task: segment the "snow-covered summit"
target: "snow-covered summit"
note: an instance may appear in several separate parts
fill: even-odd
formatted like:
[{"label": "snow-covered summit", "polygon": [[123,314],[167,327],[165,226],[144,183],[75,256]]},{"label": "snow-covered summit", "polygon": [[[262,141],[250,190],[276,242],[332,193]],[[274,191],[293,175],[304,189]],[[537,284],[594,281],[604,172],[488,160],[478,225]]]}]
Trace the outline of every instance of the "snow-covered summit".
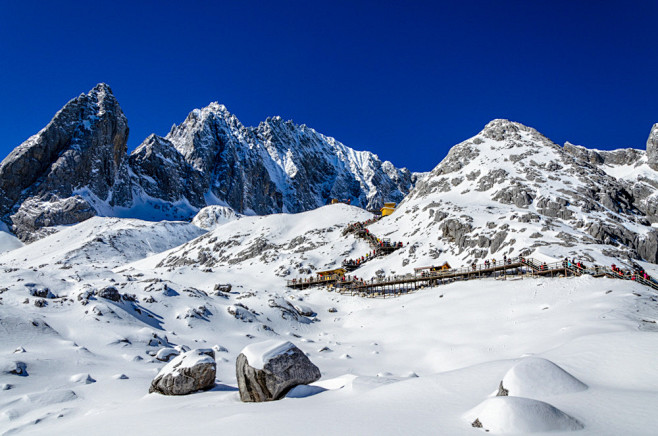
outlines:
[{"label": "snow-covered summit", "polygon": [[47,126],[15,149],[0,165],[0,218],[22,241],[31,241],[53,232],[54,226],[78,223],[94,215],[173,220],[191,218],[199,210],[208,205],[229,206],[238,213],[259,214],[306,211],[326,204],[335,198],[366,208],[376,208],[386,201],[400,201],[413,186],[416,177],[406,169],[400,169],[368,152],[358,152],[305,126],[300,126],[273,116],[255,128],[245,126],[221,104],[214,102],[204,108],[192,110],[182,123],[174,126],[166,137],[151,135],[128,156],[126,152],[128,129],[127,120],[109,86],[102,83],[65,105]]},{"label": "snow-covered summit", "polygon": [[[453,147],[444,160],[417,184],[391,217],[371,227],[373,232],[408,242],[408,247],[394,254],[400,258],[397,270],[408,270],[414,265],[432,264],[439,256],[449,261],[452,266],[467,265],[478,259],[522,255],[550,259],[562,259],[568,256],[600,262],[614,262],[614,258],[644,259],[654,263],[658,258],[658,232],[650,226],[658,217],[636,190],[631,190],[627,181],[611,174],[624,165],[625,160],[598,165],[591,163],[591,155],[573,147],[560,147],[534,129],[508,120],[494,120],[475,136]],[[366,270],[373,272],[379,267],[377,261],[368,264]],[[647,174],[656,173],[646,167]]]},{"label": "snow-covered summit", "polygon": [[212,103],[205,108],[193,110],[182,124],[173,127],[166,138],[181,154],[187,163],[199,173],[205,196],[228,204],[239,212],[253,212],[258,214],[309,210],[326,204],[332,198],[349,199],[356,205],[371,209],[380,207],[386,201],[400,201],[413,185],[415,178],[408,170],[395,168],[390,162],[382,162],[373,153],[356,151],[304,125],[299,126],[278,116],[271,117],[254,128],[245,126],[221,104]]}]

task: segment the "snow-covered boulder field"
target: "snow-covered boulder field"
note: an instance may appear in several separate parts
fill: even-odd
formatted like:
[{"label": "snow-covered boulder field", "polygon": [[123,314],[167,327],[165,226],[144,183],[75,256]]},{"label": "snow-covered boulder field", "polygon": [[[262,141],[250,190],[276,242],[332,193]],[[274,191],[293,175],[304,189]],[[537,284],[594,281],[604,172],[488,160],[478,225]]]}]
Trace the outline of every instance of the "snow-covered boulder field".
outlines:
[{"label": "snow-covered boulder field", "polygon": [[[287,280],[340,266],[342,259],[353,258],[369,250],[368,244],[342,232],[346,225],[372,217],[364,210],[344,205],[333,205],[297,215],[247,216],[222,222],[208,232],[190,223],[159,223],[96,217],[0,255],[0,434],[82,434],[92,429],[97,435],[125,435],[201,433],[213,428],[231,434],[427,434],[450,435],[550,431],[554,434],[605,435],[653,435],[658,425],[658,369],[654,360],[658,352],[658,298],[654,291],[635,282],[585,276],[564,278],[510,277],[455,282],[421,290],[399,298],[369,299],[342,295],[328,288],[290,289]],[[235,364],[242,353],[249,364],[267,368],[275,356],[288,356],[278,345],[291,341],[319,370],[319,380],[283,389],[279,401],[243,403]],[[415,238],[417,259],[411,253],[411,244],[354,272],[368,280],[380,268],[387,274],[406,274],[416,267],[448,260],[458,268],[461,258],[429,246],[440,238],[429,230]],[[188,364],[173,368],[188,351],[211,348],[216,356],[195,355],[193,360],[215,365],[215,373],[190,396],[146,395],[157,374],[172,376]],[[401,209],[370,228],[383,238],[396,221]],[[49,292],[46,306],[35,306],[35,302],[46,288]],[[656,277],[656,266],[645,262],[641,264]],[[500,384],[509,396],[495,397]],[[260,348],[256,345],[273,340],[276,346]],[[478,419],[482,428],[471,426]]]},{"label": "snow-covered boulder field", "polygon": [[310,384],[318,380],[321,376],[320,371],[298,347],[288,341],[269,340],[263,342],[247,345],[238,356],[236,363],[236,374],[241,400],[245,402],[259,402],[277,400],[281,398],[294,386]]}]

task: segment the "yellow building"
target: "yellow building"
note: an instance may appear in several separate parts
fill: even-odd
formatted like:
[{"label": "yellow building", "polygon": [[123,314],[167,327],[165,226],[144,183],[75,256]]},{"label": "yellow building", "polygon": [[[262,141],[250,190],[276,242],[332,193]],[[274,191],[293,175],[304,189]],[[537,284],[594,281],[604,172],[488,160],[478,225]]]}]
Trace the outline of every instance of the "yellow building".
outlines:
[{"label": "yellow building", "polygon": [[341,276],[345,275],[346,271],[344,268],[340,268],[331,270],[324,271],[320,271],[316,273],[319,277],[323,278],[332,276],[337,275],[337,276]]},{"label": "yellow building", "polygon": [[385,203],[383,208],[381,208],[381,212],[382,216],[386,216],[390,215],[394,212],[396,207],[396,203],[394,202],[388,202],[390,203]]}]

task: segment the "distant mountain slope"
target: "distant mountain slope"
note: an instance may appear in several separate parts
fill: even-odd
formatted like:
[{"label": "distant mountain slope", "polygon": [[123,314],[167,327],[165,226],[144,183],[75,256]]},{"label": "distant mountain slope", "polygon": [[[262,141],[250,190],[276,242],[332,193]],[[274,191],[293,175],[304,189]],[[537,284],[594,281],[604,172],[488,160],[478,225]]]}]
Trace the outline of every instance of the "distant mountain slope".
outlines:
[{"label": "distant mountain slope", "polygon": [[[446,158],[428,175],[417,184],[393,215],[370,227],[373,233],[407,242],[408,246],[393,255],[398,258],[398,272],[406,266],[432,264],[438,259],[449,260],[453,266],[468,265],[477,259],[520,255],[559,259],[567,256],[614,264],[616,258],[644,259],[650,262],[658,262],[658,230],[651,226],[658,218],[651,206],[655,191],[647,189],[647,195],[639,196],[636,187],[658,180],[657,173],[647,165],[646,153],[640,150],[608,152],[600,152],[601,162],[592,163],[590,151],[569,145],[560,147],[532,128],[505,120],[494,120],[487,125],[482,132],[452,148]],[[368,264],[363,274],[367,276],[379,267],[377,260]],[[612,174],[628,170],[638,164],[624,177],[615,178]],[[645,176],[632,179],[636,173]]]},{"label": "distant mountain slope", "polygon": [[378,208],[385,201],[400,201],[413,186],[416,176],[405,169],[398,169],[369,152],[358,152],[305,126],[282,121],[279,117],[270,118],[255,128],[246,128],[221,105],[214,103],[205,108],[192,111],[183,123],[174,127],[165,138],[151,135],[128,157],[127,152],[128,123],[119,105],[107,84],[99,84],[87,94],[83,94],[67,103],[46,127],[19,146],[0,165],[0,218],[24,241],[32,241],[52,232],[54,226],[77,223],[96,215],[162,220],[189,219],[205,205],[229,206],[238,213],[257,214],[306,211],[324,205],[333,198],[348,199],[354,204],[366,208]]}]

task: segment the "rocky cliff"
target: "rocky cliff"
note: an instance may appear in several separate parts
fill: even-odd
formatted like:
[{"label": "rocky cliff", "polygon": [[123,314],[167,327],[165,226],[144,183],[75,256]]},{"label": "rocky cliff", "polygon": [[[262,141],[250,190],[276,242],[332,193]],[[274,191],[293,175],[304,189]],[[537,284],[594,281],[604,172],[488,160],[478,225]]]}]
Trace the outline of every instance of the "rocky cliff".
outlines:
[{"label": "rocky cliff", "polygon": [[193,111],[165,137],[151,135],[128,156],[127,151],[128,123],[109,86],[100,83],[87,94],[83,94],[67,103],[44,129],[16,148],[0,165],[0,218],[24,241],[34,240],[52,231],[53,226],[76,223],[95,215],[130,217],[153,219],[187,219],[205,205],[229,206],[239,213],[258,214],[305,211],[324,205],[333,198],[350,199],[353,204],[366,208],[379,208],[384,201],[400,201],[412,187],[416,176],[405,169],[398,169],[369,152],[358,152],[305,126],[299,126],[278,117],[270,118],[255,128],[246,127],[222,105],[216,103]]},{"label": "rocky cliff", "polygon": [[131,203],[130,180],[126,155],[128,131],[127,120],[108,86],[100,83],[87,94],[83,94],[67,103],[46,127],[19,146],[0,163],[0,216],[11,223],[18,236],[25,240],[32,238],[35,231],[43,227],[75,223],[94,215],[94,209],[86,202],[85,197],[96,197],[111,206],[127,206]]}]

